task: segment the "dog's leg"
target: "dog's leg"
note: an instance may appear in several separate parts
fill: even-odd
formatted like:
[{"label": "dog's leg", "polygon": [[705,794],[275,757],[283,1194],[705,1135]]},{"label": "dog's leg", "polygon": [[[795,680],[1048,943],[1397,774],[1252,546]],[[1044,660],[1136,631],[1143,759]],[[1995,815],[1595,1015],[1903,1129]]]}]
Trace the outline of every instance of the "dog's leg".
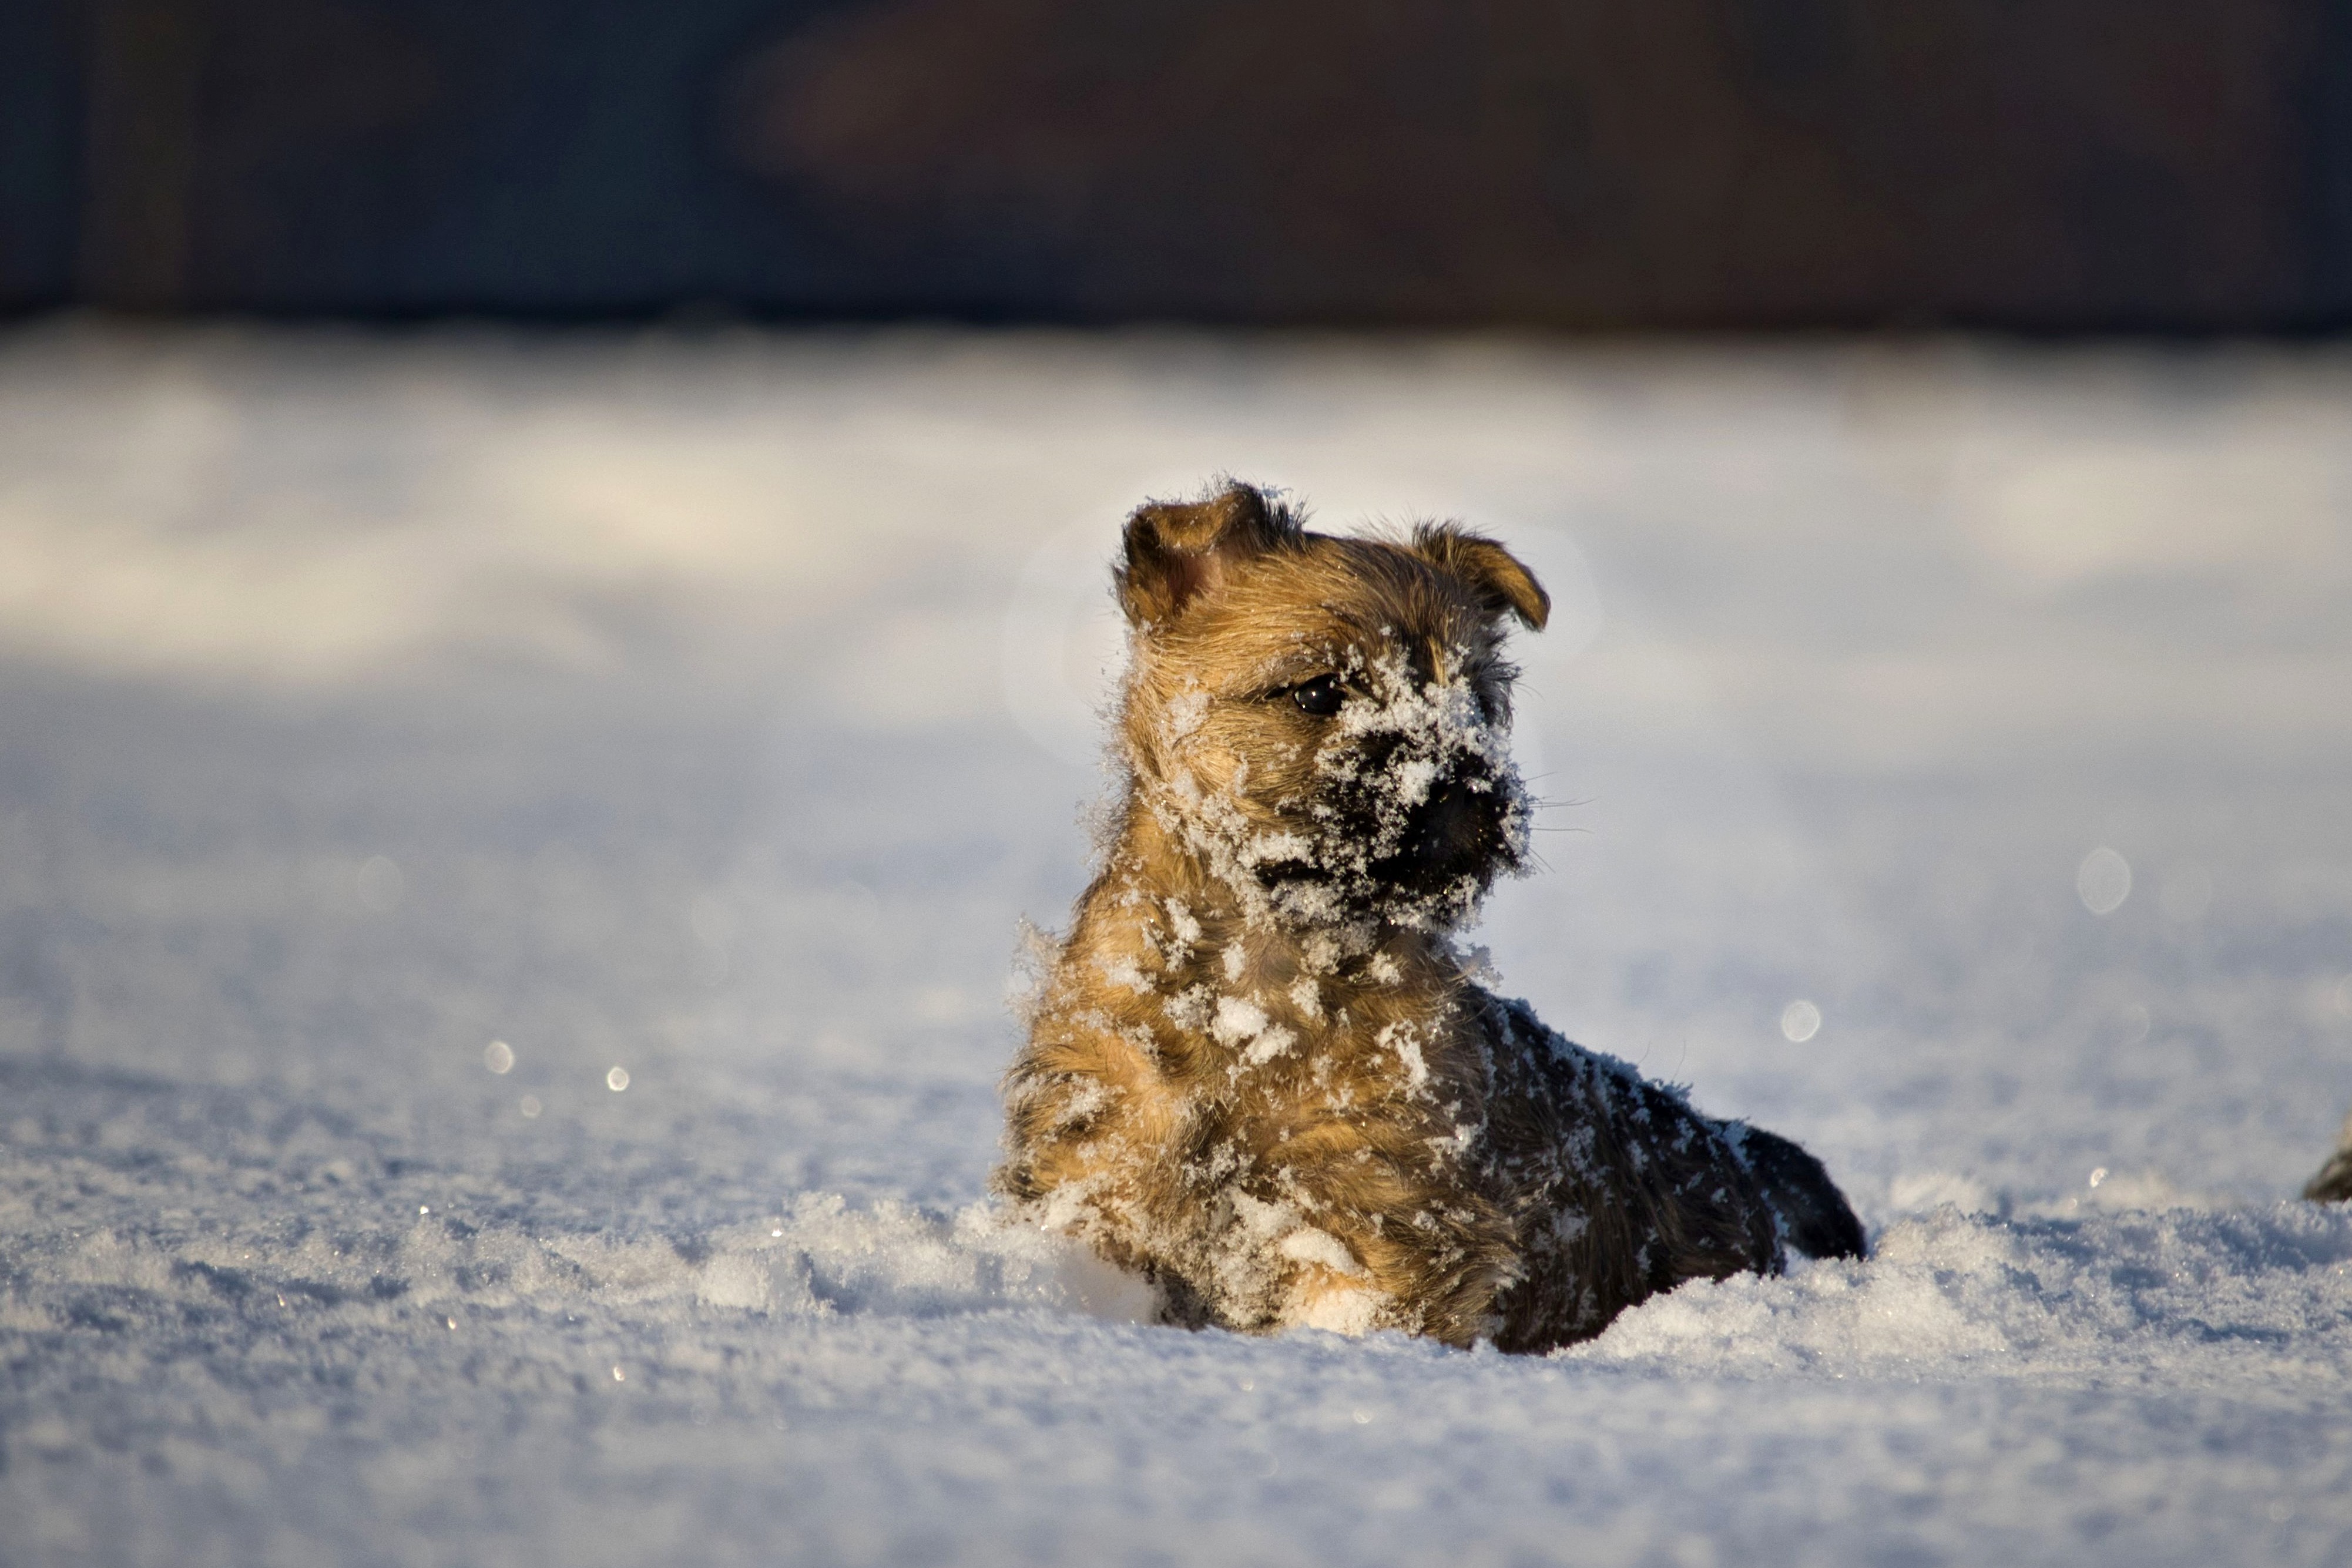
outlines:
[{"label": "dog's leg", "polygon": [[1275,1240],[1270,1260],[1280,1279],[1274,1315],[1279,1322],[1358,1333],[1395,1327],[1465,1346],[1495,1331],[1495,1297],[1516,1276],[1516,1250],[1508,1224],[1486,1199],[1465,1190],[1460,1173],[1425,1166],[1427,1149],[1414,1149],[1392,1129],[1350,1129],[1345,1145],[1369,1153],[1373,1143],[1388,1145],[1365,1160],[1329,1147],[1306,1154],[1295,1147],[1271,1151],[1268,1163],[1287,1167],[1282,1190],[1307,1225]]}]

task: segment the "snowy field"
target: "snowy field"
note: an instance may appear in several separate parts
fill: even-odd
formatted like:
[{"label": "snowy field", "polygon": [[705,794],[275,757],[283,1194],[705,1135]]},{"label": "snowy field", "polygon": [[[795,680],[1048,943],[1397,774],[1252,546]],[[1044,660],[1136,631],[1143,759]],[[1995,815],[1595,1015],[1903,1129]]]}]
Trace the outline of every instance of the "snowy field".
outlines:
[{"label": "snowy field", "polygon": [[[2352,1101],[2352,366],[2342,350],[1570,344],[1149,336],[118,333],[50,325],[0,339],[0,1552],[6,1564],[1780,1564],[2352,1563],[2352,1217],[2295,1201]],[[1305,1333],[1263,1341],[1139,1324],[1133,1288],[987,1207],[1018,919],[1056,925],[1083,881],[1096,703],[1117,650],[1103,569],[1123,512],[1224,471],[1290,487],[1329,526],[1440,513],[1499,533],[1540,570],[1560,608],[1525,645],[1521,754],[1548,800],[1543,873],[1501,890],[1477,940],[1554,1025],[1821,1153],[1872,1229],[1872,1261],[1684,1289],[1549,1360]]]}]

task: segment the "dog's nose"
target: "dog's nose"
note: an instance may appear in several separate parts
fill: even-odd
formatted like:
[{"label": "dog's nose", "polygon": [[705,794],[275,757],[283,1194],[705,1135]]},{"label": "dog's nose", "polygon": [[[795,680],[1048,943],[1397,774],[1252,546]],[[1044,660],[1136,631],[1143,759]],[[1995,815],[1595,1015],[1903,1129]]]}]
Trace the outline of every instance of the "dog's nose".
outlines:
[{"label": "dog's nose", "polygon": [[1404,852],[1422,868],[1432,871],[1465,868],[1482,863],[1498,852],[1502,844],[1504,802],[1489,774],[1479,769],[1454,771],[1436,785],[1415,815],[1413,830]]}]

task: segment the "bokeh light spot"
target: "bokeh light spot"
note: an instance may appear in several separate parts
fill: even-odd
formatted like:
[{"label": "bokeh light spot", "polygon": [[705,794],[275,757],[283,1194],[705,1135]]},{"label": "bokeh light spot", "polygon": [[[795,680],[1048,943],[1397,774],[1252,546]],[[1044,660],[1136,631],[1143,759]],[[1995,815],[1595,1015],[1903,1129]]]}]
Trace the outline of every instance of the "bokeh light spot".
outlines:
[{"label": "bokeh light spot", "polygon": [[2125,903],[2133,889],[2133,876],[2129,864],[2119,852],[2103,844],[2085,856],[2078,868],[2076,882],[2077,894],[2088,911],[2102,916],[2111,914]]},{"label": "bokeh light spot", "polygon": [[364,862],[356,873],[356,888],[361,904],[372,912],[386,913],[399,905],[404,892],[405,879],[398,865],[387,857],[376,854]]}]

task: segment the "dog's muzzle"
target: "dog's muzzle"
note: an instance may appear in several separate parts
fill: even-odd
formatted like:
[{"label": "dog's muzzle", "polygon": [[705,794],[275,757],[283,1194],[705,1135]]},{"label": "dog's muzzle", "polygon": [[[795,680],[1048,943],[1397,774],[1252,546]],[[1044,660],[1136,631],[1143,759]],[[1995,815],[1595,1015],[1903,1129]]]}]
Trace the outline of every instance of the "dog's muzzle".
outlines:
[{"label": "dog's muzzle", "polygon": [[1509,789],[1482,759],[1462,757],[1431,784],[1426,799],[1410,810],[1392,852],[1374,862],[1374,877],[1416,894],[1436,894],[1468,876],[1484,883],[1514,862],[1509,828],[1513,807]]}]

